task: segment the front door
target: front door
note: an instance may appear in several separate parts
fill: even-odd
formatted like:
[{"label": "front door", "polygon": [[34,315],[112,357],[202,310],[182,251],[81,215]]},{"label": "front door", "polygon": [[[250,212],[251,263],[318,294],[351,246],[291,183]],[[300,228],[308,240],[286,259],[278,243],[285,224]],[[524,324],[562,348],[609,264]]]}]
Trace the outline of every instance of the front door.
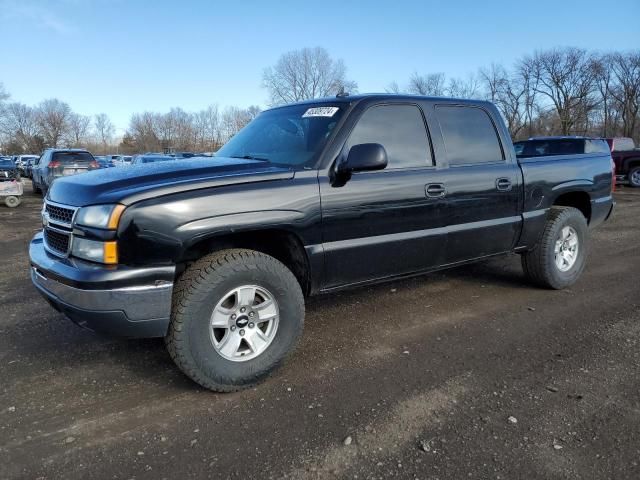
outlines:
[{"label": "front door", "polygon": [[[435,191],[442,182],[441,174],[434,164],[430,144],[421,108],[412,104],[387,104],[370,107],[362,114],[345,145],[342,153],[346,155],[351,146],[364,143],[380,143],[387,150],[388,166],[382,171],[354,173],[343,185],[332,184],[328,177],[319,178],[322,209],[323,243],[325,255],[325,289],[420,271],[442,263],[446,240],[444,229],[446,206],[444,198]],[[427,196],[428,184],[432,192]]]}]

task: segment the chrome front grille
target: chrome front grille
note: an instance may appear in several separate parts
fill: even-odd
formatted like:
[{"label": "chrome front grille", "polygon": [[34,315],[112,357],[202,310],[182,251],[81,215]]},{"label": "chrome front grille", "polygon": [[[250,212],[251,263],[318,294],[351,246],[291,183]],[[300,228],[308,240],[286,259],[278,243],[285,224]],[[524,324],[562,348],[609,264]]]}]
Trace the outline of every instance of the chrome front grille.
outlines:
[{"label": "chrome front grille", "polygon": [[59,231],[50,228],[46,228],[44,231],[45,244],[51,252],[56,254],[65,256],[68,254],[70,245],[70,233],[63,233]]},{"label": "chrome front grille", "polygon": [[45,211],[49,218],[49,221],[58,222],[65,225],[71,225],[75,212],[78,209],[56,205],[46,202],[45,205]]},{"label": "chrome front grille", "polygon": [[42,213],[44,236],[44,245],[46,250],[50,253],[58,256],[65,257],[69,255],[72,243],[72,227],[74,218],[78,208],[70,206],[58,204],[50,201],[45,201],[44,207]]}]

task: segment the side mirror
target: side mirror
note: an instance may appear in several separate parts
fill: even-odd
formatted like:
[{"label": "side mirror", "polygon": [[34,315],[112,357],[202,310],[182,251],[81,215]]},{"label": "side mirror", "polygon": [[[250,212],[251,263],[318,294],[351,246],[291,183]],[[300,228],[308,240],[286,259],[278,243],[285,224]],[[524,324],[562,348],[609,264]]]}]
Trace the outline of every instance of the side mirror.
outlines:
[{"label": "side mirror", "polygon": [[384,169],[388,163],[387,154],[385,149],[382,145],[375,143],[365,143],[352,146],[345,161],[341,162],[338,166],[338,173],[346,173],[362,171],[371,171]]}]

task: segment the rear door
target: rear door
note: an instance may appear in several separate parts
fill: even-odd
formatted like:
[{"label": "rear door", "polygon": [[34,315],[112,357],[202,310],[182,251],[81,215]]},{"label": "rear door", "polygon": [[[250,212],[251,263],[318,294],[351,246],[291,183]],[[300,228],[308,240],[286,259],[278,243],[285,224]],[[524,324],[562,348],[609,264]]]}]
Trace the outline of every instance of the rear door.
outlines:
[{"label": "rear door", "polygon": [[498,131],[499,125],[488,110],[479,106],[446,104],[434,107],[435,117],[440,129],[448,166],[445,182],[447,205],[447,244],[446,263],[454,263],[512,250],[520,230],[521,222],[519,203],[522,193],[522,182],[520,170],[512,153],[503,146]]},{"label": "rear door", "polygon": [[427,198],[425,190],[428,183],[439,183],[439,174],[435,164],[422,110],[418,105],[396,103],[371,106],[362,113],[342,149],[344,156],[354,144],[379,143],[386,148],[389,164],[385,170],[353,173],[345,184],[334,184],[328,176],[319,178],[322,209],[323,245],[325,256],[325,289],[424,270],[441,262],[444,249],[444,224],[445,202],[439,197]]}]

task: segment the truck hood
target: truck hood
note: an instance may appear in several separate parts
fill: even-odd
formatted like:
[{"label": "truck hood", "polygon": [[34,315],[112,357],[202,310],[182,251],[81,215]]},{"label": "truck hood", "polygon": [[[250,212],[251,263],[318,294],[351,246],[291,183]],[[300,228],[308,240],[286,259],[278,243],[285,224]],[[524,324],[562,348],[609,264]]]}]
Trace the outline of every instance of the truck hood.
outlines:
[{"label": "truck hood", "polygon": [[261,161],[219,157],[205,158],[191,158],[129,166],[96,170],[73,176],[57,178],[48,191],[48,199],[54,202],[75,206],[85,206],[94,204],[121,203],[128,205],[144,199],[179,192],[235,184],[291,179],[295,175],[292,170]]}]

